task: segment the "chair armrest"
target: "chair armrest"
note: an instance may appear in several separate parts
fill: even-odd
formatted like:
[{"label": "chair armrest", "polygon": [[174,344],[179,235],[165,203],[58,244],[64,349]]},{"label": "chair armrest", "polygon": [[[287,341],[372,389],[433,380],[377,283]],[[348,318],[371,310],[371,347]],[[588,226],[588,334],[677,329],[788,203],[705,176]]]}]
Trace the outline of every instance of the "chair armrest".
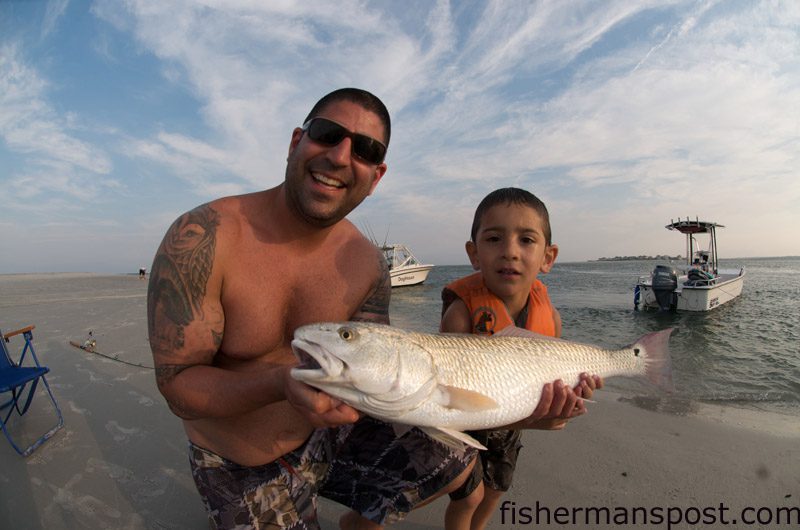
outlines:
[{"label": "chair armrest", "polygon": [[7,340],[11,337],[17,335],[32,331],[35,327],[35,325],[30,325],[30,326],[9,332],[2,335],[3,339]]}]

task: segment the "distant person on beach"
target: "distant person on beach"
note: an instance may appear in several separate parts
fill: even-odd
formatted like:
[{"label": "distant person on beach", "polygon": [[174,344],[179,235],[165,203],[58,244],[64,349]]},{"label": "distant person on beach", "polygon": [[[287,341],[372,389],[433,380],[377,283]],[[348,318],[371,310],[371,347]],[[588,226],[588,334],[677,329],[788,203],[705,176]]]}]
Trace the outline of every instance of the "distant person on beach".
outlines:
[{"label": "distant person on beach", "polygon": [[146,268],[144,267],[140,267],[139,270],[139,278],[141,279],[145,279],[146,277]]},{"label": "distant person on beach", "polygon": [[[442,332],[467,333],[490,336],[508,326],[515,326],[553,337],[561,336],[561,317],[549,299],[546,287],[536,276],[550,272],[558,254],[558,247],[552,243],[549,215],[544,203],[528,191],[516,188],[504,188],[493,191],[482,200],[476,210],[466,251],[473,267],[477,272],[448,284],[442,291],[443,308],[440,328]],[[580,397],[590,398],[594,390],[602,387],[602,379],[585,375],[563,405],[561,416],[536,421],[526,420],[508,428],[469,433],[487,447],[487,451],[481,451],[470,475],[460,487],[450,493],[451,501],[445,513],[445,529],[481,530],[486,527],[504,492],[510,488],[518,455],[522,445],[520,427],[549,430],[562,429],[568,420],[586,412]],[[556,387],[563,395],[563,384],[558,380]]]},{"label": "distant person on beach", "polygon": [[[290,346],[296,327],[315,322],[357,320],[389,324],[390,279],[385,258],[345,217],[373,191],[388,168],[384,159],[390,136],[390,117],[381,100],[360,89],[339,89],[322,98],[291,136],[284,182],[269,190],[211,201],[179,217],[168,230],[156,254],[150,274],[148,294],[148,327],[158,386],[172,411],[182,419],[190,443],[189,454],[193,477],[215,528],[244,527],[318,528],[315,499],[319,494],[354,509],[340,518],[341,528],[374,528],[399,518],[456,480],[465,478],[474,452],[449,449],[414,428],[399,438],[390,425],[360,415],[356,410],[289,377],[290,368],[297,363]],[[545,404],[535,414],[551,414]]]}]

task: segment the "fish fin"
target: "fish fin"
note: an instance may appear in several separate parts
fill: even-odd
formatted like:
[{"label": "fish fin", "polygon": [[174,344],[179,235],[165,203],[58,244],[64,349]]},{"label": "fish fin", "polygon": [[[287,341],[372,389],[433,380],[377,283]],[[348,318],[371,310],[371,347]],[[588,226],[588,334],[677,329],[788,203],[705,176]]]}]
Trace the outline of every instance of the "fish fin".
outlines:
[{"label": "fish fin", "polygon": [[439,385],[440,390],[445,397],[442,404],[448,408],[456,409],[464,411],[481,411],[495,409],[500,405],[492,398],[484,394],[474,391],[457,387],[443,385]]},{"label": "fish fin", "polygon": [[640,338],[629,346],[638,356],[643,353],[645,362],[645,376],[653,383],[669,393],[673,392],[673,388],[671,361],[668,346],[669,337],[675,328],[668,328],[663,330],[645,335]]},{"label": "fish fin", "polygon": [[522,328],[515,326],[508,326],[491,336],[491,338],[507,337],[515,337],[528,338],[560,342],[564,342],[563,339],[541,334]]},{"label": "fish fin", "polygon": [[420,426],[419,429],[433,439],[451,448],[458,450],[463,450],[465,445],[473,447],[482,450],[486,450],[486,447],[472,437],[465,433],[451,429],[440,427],[424,426]]}]

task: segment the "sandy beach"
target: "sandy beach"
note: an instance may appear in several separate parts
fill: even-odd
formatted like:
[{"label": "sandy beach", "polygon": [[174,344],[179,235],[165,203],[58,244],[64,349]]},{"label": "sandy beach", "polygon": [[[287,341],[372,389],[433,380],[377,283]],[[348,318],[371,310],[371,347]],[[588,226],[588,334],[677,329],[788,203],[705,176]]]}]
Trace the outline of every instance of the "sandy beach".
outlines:
[{"label": "sandy beach", "polygon": [[[20,457],[4,439],[0,443],[0,529],[125,528],[201,529],[209,527],[189,471],[185,436],[178,419],[171,414],[155,386],[146,328],[146,283],[133,275],[56,274],[0,276],[0,328],[4,332],[34,324],[34,344],[40,361],[51,369],[48,379],[64,416],[65,427],[27,459]],[[705,405],[678,399],[632,398],[605,391],[597,393],[588,413],[559,432],[526,432],[513,488],[506,497],[506,510],[496,512],[491,529],[534,527],[589,528],[648,522],[651,528],[788,528],[800,524],[800,415]],[[11,423],[12,432],[27,440],[56,421],[45,395],[36,396],[32,413]],[[441,528],[446,500],[441,499],[415,512],[395,528],[422,529]],[[334,529],[344,508],[322,499],[319,516],[324,529]],[[84,341],[92,330],[98,351],[114,360],[71,347],[69,341]],[[16,356],[24,343],[16,336],[8,346]]]}]

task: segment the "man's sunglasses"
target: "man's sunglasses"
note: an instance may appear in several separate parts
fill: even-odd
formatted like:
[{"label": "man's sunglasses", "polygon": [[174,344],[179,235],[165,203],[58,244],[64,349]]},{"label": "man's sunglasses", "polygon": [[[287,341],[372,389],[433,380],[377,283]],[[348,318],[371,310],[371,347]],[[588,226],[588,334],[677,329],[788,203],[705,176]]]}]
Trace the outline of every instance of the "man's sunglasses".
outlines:
[{"label": "man's sunglasses", "polygon": [[352,132],[336,122],[320,117],[315,117],[306,122],[301,129],[308,134],[309,138],[315,142],[331,147],[337,145],[345,138],[351,138],[351,152],[359,158],[371,164],[379,165],[383,162],[387,148],[382,142],[368,136]]}]

